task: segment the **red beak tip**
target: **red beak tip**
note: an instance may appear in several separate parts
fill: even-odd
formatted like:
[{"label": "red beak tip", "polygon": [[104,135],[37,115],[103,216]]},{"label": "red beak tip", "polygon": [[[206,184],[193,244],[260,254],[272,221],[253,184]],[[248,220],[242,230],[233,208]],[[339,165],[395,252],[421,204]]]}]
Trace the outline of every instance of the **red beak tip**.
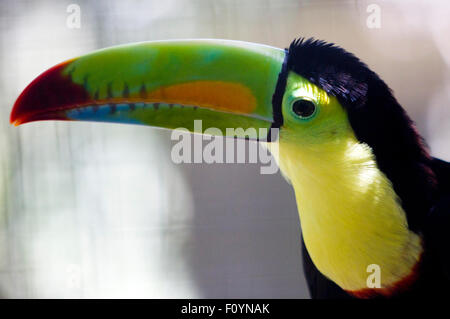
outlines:
[{"label": "red beak tip", "polygon": [[20,116],[18,116],[17,107],[17,101],[13,108],[10,115],[10,124],[15,125],[13,126],[18,126],[23,123],[19,120]]},{"label": "red beak tip", "polygon": [[70,77],[64,74],[65,67],[76,59],[72,59],[59,64],[51,68],[44,72],[31,82],[22,92],[17,99],[11,112],[10,121],[12,125],[16,126],[33,121],[53,119],[66,119],[62,114],[53,114],[54,111],[70,104],[82,104],[89,100],[89,94],[81,85],[73,83]]},{"label": "red beak tip", "polygon": [[15,116],[13,117],[12,115],[10,119],[10,124],[15,126],[19,126],[19,125],[23,124],[23,121],[22,121],[18,118]]}]

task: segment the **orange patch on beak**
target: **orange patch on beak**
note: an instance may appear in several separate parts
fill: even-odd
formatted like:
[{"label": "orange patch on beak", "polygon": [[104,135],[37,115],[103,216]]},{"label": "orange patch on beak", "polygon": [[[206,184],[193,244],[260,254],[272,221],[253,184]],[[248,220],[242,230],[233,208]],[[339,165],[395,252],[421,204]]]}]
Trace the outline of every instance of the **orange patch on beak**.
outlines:
[{"label": "orange patch on beak", "polygon": [[252,113],[256,107],[256,99],[248,88],[240,84],[227,82],[215,81],[196,81],[163,87],[147,93],[144,99],[146,101],[159,101],[161,102],[196,106],[208,108],[215,110],[246,114]]}]

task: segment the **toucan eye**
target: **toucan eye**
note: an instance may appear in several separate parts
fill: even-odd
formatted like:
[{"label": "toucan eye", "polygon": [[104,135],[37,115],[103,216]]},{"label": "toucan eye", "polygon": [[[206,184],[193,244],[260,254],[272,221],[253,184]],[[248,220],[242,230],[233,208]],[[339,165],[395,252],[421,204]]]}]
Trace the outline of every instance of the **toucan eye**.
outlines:
[{"label": "toucan eye", "polygon": [[300,117],[305,119],[310,117],[314,114],[316,110],[316,106],[315,105],[312,101],[304,99],[299,99],[294,102],[292,106],[293,110],[294,113]]}]

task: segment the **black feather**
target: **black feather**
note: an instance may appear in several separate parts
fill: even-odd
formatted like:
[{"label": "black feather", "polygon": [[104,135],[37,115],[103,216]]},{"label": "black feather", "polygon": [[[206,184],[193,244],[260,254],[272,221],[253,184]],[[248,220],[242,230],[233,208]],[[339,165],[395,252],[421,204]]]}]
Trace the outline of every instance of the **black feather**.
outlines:
[{"label": "black feather", "polygon": [[426,219],[424,231],[427,241],[427,247],[426,247],[434,258],[434,263],[438,269],[442,271],[446,277],[450,280],[450,252],[449,248],[450,240],[450,169],[450,163],[437,159],[433,159],[432,165],[433,169],[436,174],[439,187],[438,192],[438,200],[432,208]]}]

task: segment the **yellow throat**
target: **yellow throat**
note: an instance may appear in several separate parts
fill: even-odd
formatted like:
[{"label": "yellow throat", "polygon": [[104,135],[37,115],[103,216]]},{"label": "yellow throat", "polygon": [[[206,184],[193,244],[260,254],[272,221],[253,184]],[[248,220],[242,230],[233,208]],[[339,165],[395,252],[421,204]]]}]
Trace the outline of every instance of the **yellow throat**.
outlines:
[{"label": "yellow throat", "polygon": [[294,186],[304,241],[311,258],[320,272],[347,291],[359,291],[367,288],[368,266],[374,263],[380,267],[381,288],[389,289],[409,275],[420,258],[422,250],[420,237],[408,229],[406,217],[390,182],[378,168],[370,147],[359,142],[350,130],[348,136],[326,144],[299,147],[280,138],[279,146],[279,164],[282,171]]}]

